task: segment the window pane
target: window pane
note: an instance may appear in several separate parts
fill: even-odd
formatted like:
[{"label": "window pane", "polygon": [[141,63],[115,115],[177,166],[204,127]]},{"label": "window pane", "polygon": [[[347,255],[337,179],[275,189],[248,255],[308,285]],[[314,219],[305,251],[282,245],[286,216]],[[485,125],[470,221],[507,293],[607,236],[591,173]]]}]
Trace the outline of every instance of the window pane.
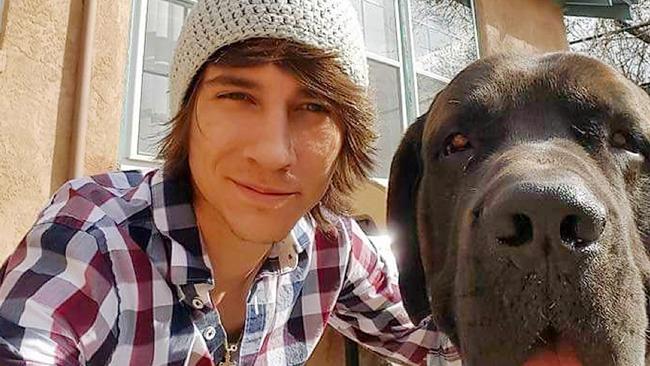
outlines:
[{"label": "window pane", "polygon": [[394,0],[350,0],[357,12],[362,24],[366,49],[371,52],[394,60],[398,60],[398,49],[396,19],[395,3]]},{"label": "window pane", "polygon": [[359,17],[360,20],[361,18],[361,5],[363,1],[364,0],[350,0],[350,1],[355,9],[357,14]]},{"label": "window pane", "polygon": [[580,17],[564,17],[571,51],[584,53],[611,65],[628,78],[650,92],[650,41],[650,25],[641,26],[650,20],[650,0],[639,0],[637,4],[633,4],[630,8],[632,19],[627,21],[620,20]]},{"label": "window pane", "polygon": [[175,43],[179,35],[184,19],[188,12],[188,8],[173,2],[165,0],[149,0],[147,7],[142,81],[137,150],[138,155],[155,156],[157,152],[156,145],[162,135],[164,123],[168,121],[168,75]]},{"label": "window pane", "polygon": [[167,93],[168,85],[168,78],[160,75],[144,72],[142,82],[142,94],[141,99],[137,150],[139,155],[155,156],[157,152],[156,143],[161,139],[164,128],[163,125],[168,119],[168,97]]},{"label": "window pane", "polygon": [[186,10],[183,6],[172,3],[165,0],[149,0],[147,8],[147,14],[144,55],[144,70],[161,74],[167,75],[171,62],[172,53],[183,23]]},{"label": "window pane", "polygon": [[444,88],[447,84],[446,82],[430,77],[421,74],[417,74],[417,79],[418,103],[419,110],[419,114],[426,113],[436,94]]},{"label": "window pane", "polygon": [[397,148],[403,134],[402,127],[402,121],[401,100],[399,92],[399,69],[394,67],[371,60],[369,60],[369,64],[370,88],[377,106],[378,117],[376,129],[379,135],[377,143],[377,165],[373,176],[380,178],[387,178],[389,171],[391,159]]},{"label": "window pane", "polygon": [[412,25],[413,29],[416,69],[430,72],[447,78],[451,78],[470,63],[477,59],[477,53],[472,10],[456,0],[411,0]]}]

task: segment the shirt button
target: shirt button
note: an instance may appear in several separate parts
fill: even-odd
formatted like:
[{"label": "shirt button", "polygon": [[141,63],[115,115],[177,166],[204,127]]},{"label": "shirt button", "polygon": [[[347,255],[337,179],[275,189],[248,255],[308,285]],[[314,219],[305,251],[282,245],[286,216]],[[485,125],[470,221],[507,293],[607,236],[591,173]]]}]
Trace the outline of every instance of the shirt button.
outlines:
[{"label": "shirt button", "polygon": [[206,328],[203,333],[204,338],[209,341],[213,339],[216,335],[216,330],[214,327],[210,326],[211,327]]},{"label": "shirt button", "polygon": [[203,308],[204,306],[204,302],[198,297],[196,297],[192,299],[192,305],[194,308],[199,310]]}]

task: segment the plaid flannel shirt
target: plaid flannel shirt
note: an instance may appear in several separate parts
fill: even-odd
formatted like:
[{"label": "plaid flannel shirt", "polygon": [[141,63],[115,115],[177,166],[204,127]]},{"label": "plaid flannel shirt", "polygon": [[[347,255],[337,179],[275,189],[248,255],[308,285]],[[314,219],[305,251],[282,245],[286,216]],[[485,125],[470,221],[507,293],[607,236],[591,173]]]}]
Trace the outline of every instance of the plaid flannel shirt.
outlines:
[{"label": "plaid flannel shirt", "polygon": [[[0,270],[0,366],[45,364],[50,365],[210,365],[223,359],[225,333],[208,294],[213,285],[210,263],[204,252],[191,204],[191,189],[185,181],[163,179],[163,171],[154,171],[144,176],[136,172],[113,173],[70,181],[59,190],[15,251]],[[335,217],[336,236],[328,236],[315,228],[307,217],[300,220],[286,240],[274,244],[268,257],[257,274],[247,299],[245,323],[236,357],[238,365],[296,365],[305,363],[314,349],[327,324],[374,351],[405,363],[422,364],[427,355],[438,365],[460,364],[458,353],[445,336],[426,321],[416,327],[409,320],[402,305],[395,276],[360,229],[350,218]]]}]

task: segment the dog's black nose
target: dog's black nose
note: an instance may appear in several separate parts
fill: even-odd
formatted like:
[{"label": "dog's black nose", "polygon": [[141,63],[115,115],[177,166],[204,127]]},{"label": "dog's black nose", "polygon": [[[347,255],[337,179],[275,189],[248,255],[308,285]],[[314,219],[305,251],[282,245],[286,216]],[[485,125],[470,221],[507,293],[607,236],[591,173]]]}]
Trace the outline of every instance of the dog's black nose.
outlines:
[{"label": "dog's black nose", "polygon": [[557,243],[573,249],[584,248],[596,242],[604,230],[606,219],[606,214],[604,206],[587,187],[580,183],[558,181],[560,182],[520,182],[512,184],[499,191],[486,209],[483,225],[484,224],[493,240],[500,244],[510,246],[519,246],[534,242],[542,243],[546,240],[552,243]]}]

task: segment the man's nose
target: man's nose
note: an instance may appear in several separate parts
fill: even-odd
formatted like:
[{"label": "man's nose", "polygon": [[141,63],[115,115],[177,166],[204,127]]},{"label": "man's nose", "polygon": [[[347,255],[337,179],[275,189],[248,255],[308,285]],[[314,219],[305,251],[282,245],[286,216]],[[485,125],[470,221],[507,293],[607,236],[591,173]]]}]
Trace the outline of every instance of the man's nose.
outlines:
[{"label": "man's nose", "polygon": [[295,163],[296,157],[291,130],[291,126],[288,111],[284,108],[278,107],[264,111],[254,130],[248,145],[245,150],[244,154],[247,159],[254,162],[262,167],[273,170],[285,169]]}]

